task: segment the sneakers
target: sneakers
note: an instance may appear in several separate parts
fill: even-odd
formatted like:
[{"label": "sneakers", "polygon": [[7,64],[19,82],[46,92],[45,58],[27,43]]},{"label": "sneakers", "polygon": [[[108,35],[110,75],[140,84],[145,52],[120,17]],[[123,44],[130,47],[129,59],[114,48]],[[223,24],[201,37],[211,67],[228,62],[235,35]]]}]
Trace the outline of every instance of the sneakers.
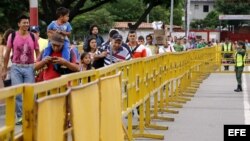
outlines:
[{"label": "sneakers", "polygon": [[17,123],[16,121],[16,125],[22,125],[22,118],[18,118]]}]

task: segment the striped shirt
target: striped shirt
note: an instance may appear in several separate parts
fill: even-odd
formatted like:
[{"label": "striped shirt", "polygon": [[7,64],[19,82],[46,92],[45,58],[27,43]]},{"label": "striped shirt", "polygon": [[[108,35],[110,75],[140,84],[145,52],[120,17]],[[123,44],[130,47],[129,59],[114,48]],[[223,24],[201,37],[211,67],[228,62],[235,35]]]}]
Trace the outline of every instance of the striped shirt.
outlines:
[{"label": "striped shirt", "polygon": [[107,51],[107,55],[104,59],[104,64],[105,66],[110,65],[114,63],[121,62],[121,61],[130,60],[131,58],[131,56],[129,52],[125,47],[121,46],[120,47],[117,51],[117,52],[112,51],[111,53],[111,45],[105,45],[107,46],[103,46],[98,52],[98,54],[101,54],[101,52],[106,51]]}]

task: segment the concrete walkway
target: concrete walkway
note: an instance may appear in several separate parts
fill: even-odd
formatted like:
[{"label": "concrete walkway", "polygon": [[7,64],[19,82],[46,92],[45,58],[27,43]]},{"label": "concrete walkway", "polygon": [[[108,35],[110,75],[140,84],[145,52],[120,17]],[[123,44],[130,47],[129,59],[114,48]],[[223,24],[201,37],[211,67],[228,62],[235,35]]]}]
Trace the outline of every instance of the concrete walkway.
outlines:
[{"label": "concrete walkway", "polygon": [[[184,107],[180,109],[175,109],[179,111],[179,114],[175,115],[171,115],[163,114],[169,116],[176,118],[174,122],[170,122],[156,121],[157,125],[165,125],[169,127],[169,130],[165,131],[155,131],[149,130],[146,132],[161,134],[165,134],[165,141],[223,141],[224,136],[223,129],[225,124],[250,124],[250,105],[249,107],[250,99],[250,74],[244,74],[243,85],[244,92],[237,93],[233,91],[236,87],[237,83],[236,82],[235,74],[224,74],[219,73],[215,74],[211,74],[207,79],[203,81],[195,96],[192,100],[183,105]],[[135,139],[141,141],[147,141],[151,139]]]},{"label": "concrete walkway", "polygon": [[[243,74],[243,80],[244,84],[243,87],[244,91],[240,93],[237,93],[233,91],[236,87],[236,83],[235,74],[224,74],[219,73],[215,74],[211,74],[207,79],[203,81],[195,96],[192,100],[183,105],[183,108],[175,109],[179,111],[179,114],[164,114],[161,116],[175,117],[175,122],[155,121],[151,121],[160,125],[165,125],[169,127],[169,130],[165,131],[157,130],[146,130],[147,133],[154,133],[161,134],[165,135],[165,141],[223,141],[223,128],[224,124],[250,124],[250,74]],[[0,115],[0,128],[4,123],[4,117]],[[16,126],[16,132],[20,132],[21,126]],[[151,139],[135,139],[141,141],[148,141]]]}]

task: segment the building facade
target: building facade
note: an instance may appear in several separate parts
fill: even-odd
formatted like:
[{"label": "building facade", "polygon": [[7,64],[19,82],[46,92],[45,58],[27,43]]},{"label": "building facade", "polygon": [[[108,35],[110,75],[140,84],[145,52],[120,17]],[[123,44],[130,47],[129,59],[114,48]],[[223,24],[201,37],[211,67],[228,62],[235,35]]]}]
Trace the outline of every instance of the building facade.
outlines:
[{"label": "building facade", "polygon": [[214,10],[215,4],[215,0],[190,0],[190,21],[194,20],[198,20],[203,19],[207,16],[208,13]]}]

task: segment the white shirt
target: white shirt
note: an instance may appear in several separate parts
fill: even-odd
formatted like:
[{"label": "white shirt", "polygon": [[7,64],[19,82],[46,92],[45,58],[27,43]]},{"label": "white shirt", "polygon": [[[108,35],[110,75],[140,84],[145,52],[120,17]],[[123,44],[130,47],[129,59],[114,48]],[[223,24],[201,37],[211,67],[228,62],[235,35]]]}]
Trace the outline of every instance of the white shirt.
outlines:
[{"label": "white shirt", "polygon": [[161,45],[160,47],[159,45],[159,54],[167,52],[176,52],[173,47],[174,46],[169,45],[166,49],[165,47]]},{"label": "white shirt", "polygon": [[152,56],[152,52],[150,48],[146,46],[145,46],[147,57]]}]

